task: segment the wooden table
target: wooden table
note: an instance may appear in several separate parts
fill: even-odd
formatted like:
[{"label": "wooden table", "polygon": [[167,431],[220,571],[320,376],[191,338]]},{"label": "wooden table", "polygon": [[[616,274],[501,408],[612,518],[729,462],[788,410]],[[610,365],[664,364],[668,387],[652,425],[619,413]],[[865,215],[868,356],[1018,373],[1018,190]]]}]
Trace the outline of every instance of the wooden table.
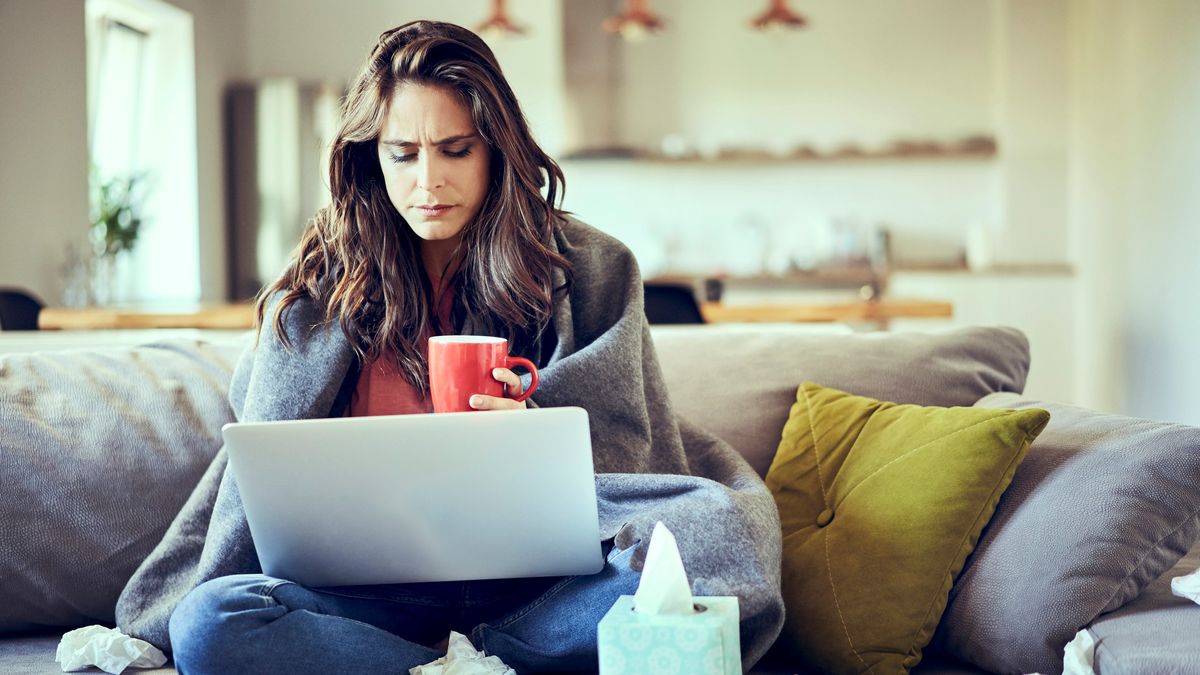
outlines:
[{"label": "wooden table", "polygon": [[[832,303],[780,303],[744,304],[702,303],[701,312],[708,323],[773,322],[852,322],[874,323],[884,328],[892,318],[950,318],[953,314],[952,303],[940,301],[893,299]],[[248,329],[254,327],[254,306],[250,303],[184,307],[178,308],[44,308],[38,317],[39,329],[48,330],[144,329],[159,328]]]}]

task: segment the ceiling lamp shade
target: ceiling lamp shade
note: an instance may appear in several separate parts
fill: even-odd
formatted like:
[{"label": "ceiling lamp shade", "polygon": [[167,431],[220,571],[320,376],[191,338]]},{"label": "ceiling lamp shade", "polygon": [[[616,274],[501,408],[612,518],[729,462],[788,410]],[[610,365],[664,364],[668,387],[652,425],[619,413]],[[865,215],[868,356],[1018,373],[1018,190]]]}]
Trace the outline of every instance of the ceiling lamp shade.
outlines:
[{"label": "ceiling lamp shade", "polygon": [[525,34],[526,29],[512,22],[506,12],[506,0],[492,0],[492,13],[490,17],[474,29],[483,38],[488,40]]},{"label": "ceiling lamp shade", "polygon": [[605,31],[619,34],[625,39],[634,41],[643,39],[651,33],[662,30],[666,24],[650,9],[648,0],[627,0],[624,10],[616,16],[608,18],[603,22],[602,26]]},{"label": "ceiling lamp shade", "polygon": [[790,29],[794,30],[803,28],[808,25],[808,20],[803,16],[792,11],[787,5],[787,0],[770,0],[768,9],[751,21],[751,26],[757,30],[764,31],[775,29]]}]

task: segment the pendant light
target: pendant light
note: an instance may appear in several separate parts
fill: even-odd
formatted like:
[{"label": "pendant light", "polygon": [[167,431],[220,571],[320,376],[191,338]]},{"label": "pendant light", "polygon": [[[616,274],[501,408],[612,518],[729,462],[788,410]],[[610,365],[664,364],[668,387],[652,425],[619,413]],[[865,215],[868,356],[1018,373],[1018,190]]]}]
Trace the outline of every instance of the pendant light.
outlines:
[{"label": "pendant light", "polygon": [[506,13],[506,0],[492,0],[492,15],[474,30],[486,40],[523,35],[526,31],[525,27],[514,24]]},{"label": "pendant light", "polygon": [[786,28],[794,30],[803,28],[808,25],[808,20],[803,16],[792,11],[787,5],[787,0],[769,0],[769,6],[764,12],[751,21],[751,26],[757,30],[763,31]]},{"label": "pendant light", "polygon": [[624,10],[616,16],[608,18],[603,22],[602,26],[605,31],[619,34],[624,38],[631,41],[642,40],[650,34],[662,30],[666,24],[650,9],[648,0],[627,0]]}]

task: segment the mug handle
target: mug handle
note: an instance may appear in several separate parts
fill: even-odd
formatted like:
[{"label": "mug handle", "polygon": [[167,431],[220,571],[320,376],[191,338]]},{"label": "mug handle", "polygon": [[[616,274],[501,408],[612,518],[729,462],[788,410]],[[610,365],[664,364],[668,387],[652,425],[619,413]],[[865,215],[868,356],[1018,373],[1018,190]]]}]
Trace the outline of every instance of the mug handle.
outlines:
[{"label": "mug handle", "polygon": [[522,366],[530,372],[531,376],[531,382],[529,387],[519,396],[512,398],[515,402],[520,402],[524,401],[536,391],[539,383],[539,377],[537,368],[533,362],[523,357],[513,356],[505,356],[505,367],[511,370],[513,366]]}]

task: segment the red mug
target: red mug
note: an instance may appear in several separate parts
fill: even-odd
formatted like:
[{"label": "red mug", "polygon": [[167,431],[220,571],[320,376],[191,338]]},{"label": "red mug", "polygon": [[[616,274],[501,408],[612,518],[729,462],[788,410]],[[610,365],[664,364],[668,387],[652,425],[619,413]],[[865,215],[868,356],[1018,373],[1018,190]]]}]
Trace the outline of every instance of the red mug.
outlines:
[{"label": "red mug", "polygon": [[522,366],[531,373],[530,387],[517,397],[508,397],[517,402],[526,400],[537,389],[539,381],[537,368],[529,359],[508,355],[508,340],[499,337],[460,335],[431,336],[428,343],[429,381],[434,412],[459,412],[476,410],[469,405],[469,398],[475,393],[504,398],[505,385],[492,376],[493,369]]}]

